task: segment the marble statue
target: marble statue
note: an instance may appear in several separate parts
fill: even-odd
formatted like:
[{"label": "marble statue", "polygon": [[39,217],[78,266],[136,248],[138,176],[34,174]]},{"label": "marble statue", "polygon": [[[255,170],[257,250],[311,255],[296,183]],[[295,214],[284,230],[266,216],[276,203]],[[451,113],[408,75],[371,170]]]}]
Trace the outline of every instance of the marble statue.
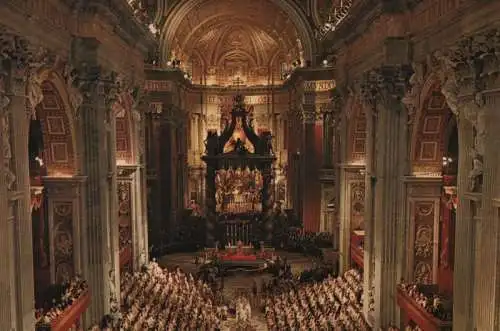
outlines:
[{"label": "marble statue", "polygon": [[469,181],[469,190],[472,192],[476,191],[479,187],[479,181],[480,177],[483,173],[483,167],[482,156],[474,149],[472,150],[473,162],[473,167],[471,171],[470,171],[468,175]]}]

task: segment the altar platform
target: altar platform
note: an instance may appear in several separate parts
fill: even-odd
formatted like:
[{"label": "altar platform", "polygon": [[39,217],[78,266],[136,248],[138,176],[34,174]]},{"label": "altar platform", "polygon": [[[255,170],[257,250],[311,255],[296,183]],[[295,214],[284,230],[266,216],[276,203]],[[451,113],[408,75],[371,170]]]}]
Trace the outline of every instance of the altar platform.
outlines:
[{"label": "altar platform", "polygon": [[[199,267],[195,262],[195,260],[200,258],[200,252],[193,252],[189,253],[180,253],[168,254],[160,258],[158,261],[162,267],[173,268],[177,266],[183,269],[185,272],[196,273]],[[273,253],[283,259],[286,258],[292,269],[292,273],[300,273],[305,270],[311,268],[314,264],[318,264],[319,260],[308,257],[300,253],[295,253],[277,250]],[[250,287],[251,283],[250,279],[248,286]],[[254,277],[249,275],[248,277]],[[266,277],[263,274],[262,277]]]},{"label": "altar platform", "polygon": [[258,271],[263,271],[274,264],[278,257],[273,248],[267,248],[255,249],[253,246],[240,244],[235,246],[228,245],[224,249],[212,248],[206,248],[199,254],[199,264],[205,264],[214,263],[218,264],[227,271],[237,270]]}]

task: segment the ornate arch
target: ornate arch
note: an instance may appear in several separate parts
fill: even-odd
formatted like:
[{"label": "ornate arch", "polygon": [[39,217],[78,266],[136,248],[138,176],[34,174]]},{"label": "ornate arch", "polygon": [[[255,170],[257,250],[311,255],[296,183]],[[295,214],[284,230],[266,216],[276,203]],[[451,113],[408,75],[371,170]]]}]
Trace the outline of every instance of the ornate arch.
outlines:
[{"label": "ornate arch", "polygon": [[[301,41],[304,52],[304,57],[312,61],[316,46],[314,42],[314,32],[305,14],[298,5],[291,1],[287,0],[269,0],[271,3],[280,8],[287,13],[294,25],[297,31],[298,37]],[[163,52],[162,59],[164,63],[168,61],[168,57],[179,26],[186,16],[195,8],[203,4],[203,0],[189,0],[178,3],[178,5],[173,7],[167,14],[167,19],[162,28],[161,35],[160,45]]]},{"label": "ornate arch", "polygon": [[77,174],[78,170],[78,157],[75,131],[73,107],[69,104],[69,96],[66,89],[66,85],[59,75],[53,72],[48,71],[39,76],[45,78],[40,85],[42,96],[39,103],[35,107],[35,113],[41,123],[44,142],[43,160],[46,166],[48,176],[72,176]]},{"label": "ornate arch", "polygon": [[446,102],[446,97],[441,93],[442,86],[441,82],[436,74],[431,74],[426,79],[419,94],[419,100],[413,126],[411,141],[411,155],[412,173],[416,175],[437,176],[441,175],[442,163],[442,158],[444,154],[446,136],[445,132],[452,113]]}]

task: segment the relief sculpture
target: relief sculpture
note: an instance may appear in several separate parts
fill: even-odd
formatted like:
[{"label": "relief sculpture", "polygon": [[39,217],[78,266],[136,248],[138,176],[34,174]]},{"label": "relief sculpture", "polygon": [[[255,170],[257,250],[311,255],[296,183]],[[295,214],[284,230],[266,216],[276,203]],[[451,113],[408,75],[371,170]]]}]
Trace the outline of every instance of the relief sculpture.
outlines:
[{"label": "relief sculpture", "polygon": [[414,247],[415,251],[415,255],[422,258],[427,258],[432,256],[433,250],[433,233],[431,225],[420,225],[417,229],[415,237]]},{"label": "relief sculpture", "polygon": [[432,282],[432,268],[430,264],[425,262],[420,262],[416,264],[414,271],[414,282],[418,284],[431,284]]},{"label": "relief sculpture", "polygon": [[73,261],[73,237],[72,230],[73,232],[72,217],[73,208],[71,202],[58,202],[54,204],[53,211],[54,211],[53,230],[55,270],[55,277],[57,282],[62,282],[68,280],[72,277],[74,272]]}]

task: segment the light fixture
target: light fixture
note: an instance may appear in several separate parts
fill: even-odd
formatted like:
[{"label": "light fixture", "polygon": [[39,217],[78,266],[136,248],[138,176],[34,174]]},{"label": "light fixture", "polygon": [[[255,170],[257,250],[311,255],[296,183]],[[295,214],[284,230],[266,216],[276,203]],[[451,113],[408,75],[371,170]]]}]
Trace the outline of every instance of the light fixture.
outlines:
[{"label": "light fixture", "polygon": [[151,33],[156,34],[158,31],[155,25],[153,24],[149,24],[149,26],[148,27]]},{"label": "light fixture", "polygon": [[39,157],[37,155],[35,158],[36,159],[34,160],[38,162],[40,167],[42,167],[44,164],[43,160]]},{"label": "light fixture", "polygon": [[442,162],[443,166],[449,166],[453,161],[454,160],[450,157],[443,156],[445,157],[442,158]]},{"label": "light fixture", "polygon": [[328,65],[328,61],[329,60],[325,59],[323,61],[323,66],[327,67],[326,66]]}]

